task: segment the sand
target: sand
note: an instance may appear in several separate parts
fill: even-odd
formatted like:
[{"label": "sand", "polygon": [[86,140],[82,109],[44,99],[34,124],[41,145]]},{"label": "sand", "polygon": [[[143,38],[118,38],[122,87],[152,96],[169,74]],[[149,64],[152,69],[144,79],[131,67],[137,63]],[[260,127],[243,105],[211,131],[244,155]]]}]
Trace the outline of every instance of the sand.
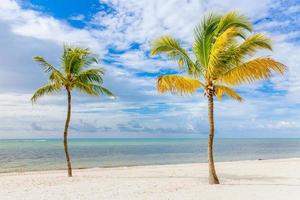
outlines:
[{"label": "sand", "polygon": [[207,185],[207,167],[206,163],[192,164],[168,165],[107,168],[101,168],[74,170],[74,177],[70,178],[66,177],[66,171],[48,171],[0,174],[0,199],[3,200],[40,200],[44,199],[63,200],[76,200],[80,199],[85,200],[93,199],[102,200],[111,200],[115,199],[126,200],[157,200],[162,199],[191,200],[195,199],[204,200],[284,200],[296,200],[300,199],[300,158],[293,159],[267,160],[228,162],[216,163],[217,170],[222,185]]}]

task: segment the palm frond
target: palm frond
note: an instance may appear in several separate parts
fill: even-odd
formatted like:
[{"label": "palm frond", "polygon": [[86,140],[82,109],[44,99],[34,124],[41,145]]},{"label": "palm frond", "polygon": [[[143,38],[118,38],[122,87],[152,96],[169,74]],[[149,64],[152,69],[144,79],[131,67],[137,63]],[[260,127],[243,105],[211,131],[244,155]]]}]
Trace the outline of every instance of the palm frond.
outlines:
[{"label": "palm frond", "polygon": [[114,96],[112,92],[107,89],[106,88],[99,85],[83,82],[77,81],[75,85],[75,88],[80,91],[89,95],[95,96],[99,96],[100,94],[104,94],[110,96]]},{"label": "palm frond", "polygon": [[101,84],[103,81],[102,77],[104,74],[104,70],[100,68],[93,68],[95,69],[90,69],[80,72],[75,78],[81,82],[88,83],[93,83],[93,82]]},{"label": "palm frond", "polygon": [[230,12],[222,16],[211,14],[204,17],[204,19],[201,24],[196,27],[195,32],[195,42],[193,46],[193,50],[197,58],[200,63],[206,70],[205,76],[212,76],[216,67],[220,67],[220,62],[224,62],[224,58],[220,58],[220,54],[234,41],[238,37],[246,38],[245,31],[251,31],[252,27],[251,23],[245,16],[241,15],[236,12]]},{"label": "palm frond", "polygon": [[72,68],[71,69],[71,70],[73,74],[77,74],[81,72],[84,69],[82,68],[87,68],[91,66],[93,64],[98,64],[98,60],[96,56],[92,55],[88,50],[88,54],[84,55],[80,55],[76,62],[74,63]]},{"label": "palm frond", "polygon": [[245,83],[250,83],[255,81],[258,80],[266,79],[270,77],[272,72],[276,72],[283,75],[286,70],[286,66],[281,63],[270,58],[259,58],[249,61],[231,69],[217,79],[229,85],[235,85]]},{"label": "palm frond", "polygon": [[43,96],[52,94],[58,92],[62,89],[62,85],[61,85],[57,83],[49,83],[45,85],[36,90],[32,97],[31,96],[31,101],[34,103],[41,97]]},{"label": "palm frond", "polygon": [[201,72],[198,66],[197,67],[189,56],[185,49],[183,49],[178,41],[169,36],[163,36],[153,42],[151,49],[151,55],[156,55],[160,53],[164,53],[172,59],[178,61],[178,65],[180,69],[184,69],[184,67],[186,67],[189,75],[195,76],[199,76]]},{"label": "palm frond", "polygon": [[[218,25],[217,30],[218,34],[219,34],[227,30],[228,28],[233,27],[239,28],[250,31],[251,32],[253,28],[251,22],[246,16],[242,15],[235,11],[231,11],[221,17],[219,22]],[[243,37],[243,34],[239,35]]]},{"label": "palm frond", "polygon": [[219,22],[220,18],[220,16],[212,13],[204,17],[200,24],[194,29],[195,41],[193,45],[193,51],[200,65],[206,69],[208,65],[209,54],[212,46],[215,35],[216,28]]},{"label": "palm frond", "polygon": [[214,74],[216,74],[220,73],[220,69],[222,71],[224,67],[224,65],[222,65],[223,57],[222,53],[223,54],[230,45],[234,42],[235,42],[237,36],[241,35],[243,31],[242,29],[235,27],[230,27],[218,36],[215,41],[211,49],[209,56],[208,66],[206,72],[206,76],[214,76]]},{"label": "palm frond", "polygon": [[256,52],[262,49],[272,50],[272,47],[271,40],[263,34],[258,33],[246,38],[240,45],[236,42],[232,42],[224,51],[220,52],[219,53],[218,58],[217,56],[218,61],[217,65],[222,67],[217,68],[219,69],[218,74],[222,74],[230,69],[242,64],[241,63],[247,58],[255,55]]},{"label": "palm frond", "polygon": [[234,58],[236,63],[239,62],[248,56],[252,56],[259,50],[265,49],[268,50],[272,50],[272,43],[270,39],[271,38],[269,38],[263,34],[259,33],[257,33],[245,39],[246,40],[234,49],[235,56]]},{"label": "palm frond", "polygon": [[75,85],[74,83],[74,88],[81,92],[85,93],[92,96],[97,96],[99,95],[95,92],[90,84],[84,82],[76,81]]},{"label": "palm frond", "polygon": [[43,57],[37,56],[36,57],[35,55],[34,60],[40,64],[40,66],[42,66],[45,72],[50,73],[48,72],[58,71],[56,68],[46,61]]},{"label": "palm frond", "polygon": [[80,70],[81,68],[85,66],[86,63],[94,62],[95,61],[96,62],[95,58],[90,58],[91,53],[89,49],[87,48],[74,47],[65,45],[64,47],[64,51],[62,56],[63,68],[66,74],[77,74]]},{"label": "palm frond", "polygon": [[226,86],[220,85],[215,85],[216,93],[216,95],[219,101],[221,101],[224,95],[226,95],[238,101],[243,101],[242,97],[236,92],[232,89]]},{"label": "palm frond", "polygon": [[191,94],[201,87],[204,87],[204,83],[203,85],[200,81],[187,77],[175,75],[167,75],[163,76],[160,76],[157,81],[157,90],[161,93],[169,92],[174,93],[178,93],[182,95],[185,94]]},{"label": "palm frond", "polygon": [[64,77],[62,73],[52,65],[46,61],[43,57],[37,56],[35,56],[34,59],[37,63],[39,63],[42,68],[43,66],[44,72],[49,73],[51,73],[50,78],[50,80],[58,80],[56,81],[61,80],[59,81],[64,80]]},{"label": "palm frond", "polygon": [[64,78],[62,74],[57,72],[58,71],[54,71],[50,74],[49,79],[51,82],[63,83],[65,80],[65,76]]},{"label": "palm frond", "polygon": [[114,96],[114,94],[108,89],[99,85],[92,84],[92,89],[97,93],[99,94],[97,95],[104,94],[110,96]]}]

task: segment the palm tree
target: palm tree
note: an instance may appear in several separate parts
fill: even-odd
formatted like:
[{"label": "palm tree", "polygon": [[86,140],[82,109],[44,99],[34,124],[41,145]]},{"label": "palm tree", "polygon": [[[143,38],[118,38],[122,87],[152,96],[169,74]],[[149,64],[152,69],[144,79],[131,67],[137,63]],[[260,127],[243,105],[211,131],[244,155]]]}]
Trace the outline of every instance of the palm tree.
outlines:
[{"label": "palm tree", "polygon": [[67,113],[64,130],[64,147],[65,155],[67,163],[68,171],[68,176],[72,178],[72,169],[70,156],[68,150],[68,130],[71,117],[71,100],[73,88],[88,95],[98,96],[101,94],[112,95],[112,93],[107,89],[101,86],[103,82],[104,69],[100,68],[90,68],[91,65],[98,63],[97,58],[91,54],[90,50],[86,48],[72,47],[68,46],[64,46],[64,50],[61,59],[61,65],[59,69],[55,67],[49,63],[42,57],[34,57],[34,60],[40,64],[44,68],[45,73],[49,74],[49,82],[36,90],[31,99],[34,104],[40,97],[51,94],[56,93],[62,90],[66,90],[68,102]]},{"label": "palm tree", "polygon": [[[252,24],[246,17],[236,12],[230,12],[222,16],[215,14],[210,14],[204,17],[201,23],[195,28],[194,33],[195,38],[192,48],[187,51],[181,46],[180,42],[169,36],[163,36],[153,42],[151,50],[151,55],[156,55],[160,53],[165,53],[168,57],[177,61],[180,69],[188,75],[168,75],[160,76],[157,81],[157,88],[160,93],[168,92],[181,94],[181,95],[194,93],[200,88],[204,89],[204,94],[208,100],[208,113],[209,125],[208,150],[209,184],[219,184],[214,164],[213,151],[214,129],[214,97],[221,100],[224,95],[228,96],[238,101],[242,101],[241,96],[230,87],[237,85],[247,83],[251,83],[255,81],[269,78],[273,71],[282,74],[286,71],[286,67],[282,64],[268,57],[263,57],[253,58],[254,54],[260,49],[272,50],[271,39],[260,33],[250,34],[252,31]],[[189,55],[190,51],[195,55]]]}]

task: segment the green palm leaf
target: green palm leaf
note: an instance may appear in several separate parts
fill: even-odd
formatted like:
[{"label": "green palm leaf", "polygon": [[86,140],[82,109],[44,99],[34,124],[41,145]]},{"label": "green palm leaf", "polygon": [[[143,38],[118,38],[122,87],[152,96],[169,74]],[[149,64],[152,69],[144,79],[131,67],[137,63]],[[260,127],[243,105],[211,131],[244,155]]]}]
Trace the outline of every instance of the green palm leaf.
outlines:
[{"label": "green palm leaf", "polygon": [[31,100],[34,104],[40,97],[47,95],[50,95],[54,93],[56,93],[60,91],[61,91],[62,87],[62,85],[55,83],[49,83],[37,89],[31,98]]},{"label": "green palm leaf", "polygon": [[55,80],[54,79],[62,81],[64,80],[63,74],[53,66],[49,63],[42,57],[38,56],[35,56],[34,59],[37,63],[39,63],[41,67],[43,67],[45,73],[49,73],[51,74],[50,77],[51,80]]},{"label": "green palm leaf", "polygon": [[189,75],[198,76],[199,76],[201,72],[200,68],[196,65],[195,64],[189,56],[185,49],[183,49],[178,41],[169,36],[163,36],[153,42],[151,50],[151,55],[156,55],[160,53],[164,53],[170,57],[170,58],[178,61],[178,65],[180,69],[185,69],[186,66],[186,68]]},{"label": "green palm leaf", "polygon": [[100,84],[104,83],[103,82],[103,78],[102,77],[104,74],[104,70],[100,68],[96,68],[98,69],[89,69],[82,72],[75,77],[81,82],[88,82],[92,83],[94,82]]}]

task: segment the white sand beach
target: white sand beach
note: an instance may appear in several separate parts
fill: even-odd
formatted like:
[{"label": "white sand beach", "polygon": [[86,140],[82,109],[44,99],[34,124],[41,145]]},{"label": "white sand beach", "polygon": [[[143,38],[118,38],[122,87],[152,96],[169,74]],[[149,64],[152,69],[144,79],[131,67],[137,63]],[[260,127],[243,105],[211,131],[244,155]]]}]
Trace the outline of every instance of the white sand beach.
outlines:
[{"label": "white sand beach", "polygon": [[107,199],[134,200],[140,200],[144,199],[155,200],[162,199],[191,200],[195,199],[204,200],[284,200],[295,200],[300,199],[300,158],[291,159],[252,161],[224,162],[216,164],[221,184],[221,185],[207,185],[207,167],[206,163],[194,164],[167,165],[109,168],[101,168],[74,170],[74,177],[70,178],[66,177],[66,171],[48,171],[0,174],[0,200],[40,200],[44,199],[67,200]]}]

